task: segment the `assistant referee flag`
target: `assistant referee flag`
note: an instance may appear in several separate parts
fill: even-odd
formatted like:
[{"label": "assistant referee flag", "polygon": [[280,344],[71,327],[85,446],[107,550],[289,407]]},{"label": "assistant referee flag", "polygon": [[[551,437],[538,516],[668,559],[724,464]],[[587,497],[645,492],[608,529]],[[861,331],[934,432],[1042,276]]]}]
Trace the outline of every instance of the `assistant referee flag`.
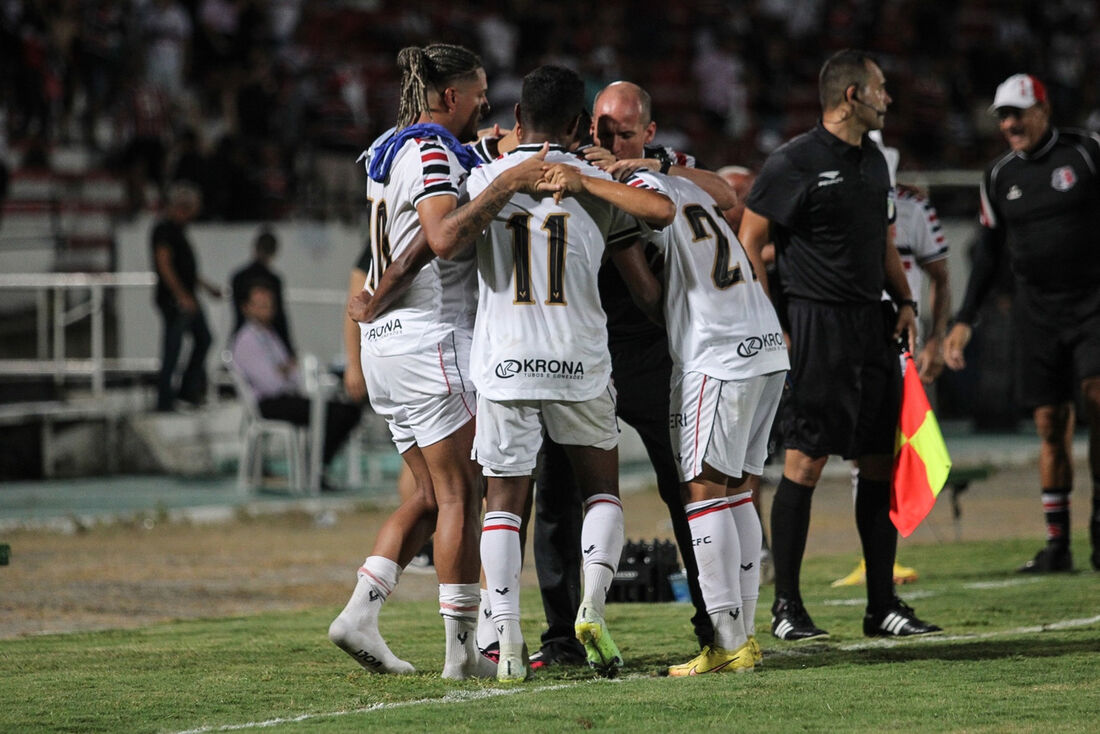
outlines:
[{"label": "assistant referee flag", "polygon": [[929,403],[912,356],[907,352],[902,403],[896,439],[890,516],[895,526],[903,537],[908,537],[931,510],[947,479],[951,466],[951,461],[937,421]]}]

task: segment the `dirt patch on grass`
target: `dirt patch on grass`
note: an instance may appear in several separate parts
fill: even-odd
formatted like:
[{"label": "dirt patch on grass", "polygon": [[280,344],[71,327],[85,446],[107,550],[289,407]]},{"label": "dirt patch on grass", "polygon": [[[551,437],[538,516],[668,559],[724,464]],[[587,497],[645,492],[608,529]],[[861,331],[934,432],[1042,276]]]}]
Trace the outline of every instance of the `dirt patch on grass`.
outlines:
[{"label": "dirt patch on grass", "polygon": [[[388,512],[384,510],[357,510],[344,513],[293,513],[207,525],[155,522],[93,527],[70,534],[46,531],[18,531],[0,539],[11,545],[11,565],[0,568],[0,638],[52,632],[137,627],[167,620],[218,617],[331,605],[334,613],[344,604],[355,582],[355,575]],[[903,560],[905,544],[952,542],[957,538],[973,540],[1003,537],[1034,537],[1038,548],[1043,532],[1035,466],[1013,468],[972,484],[961,497],[962,516],[956,526],[948,489],[929,518],[901,547]],[[850,483],[843,476],[824,479],[815,494],[808,555],[850,552],[854,561],[859,551],[853,516]],[[625,496],[626,534],[631,539],[672,537],[667,512],[654,489]],[[435,574],[403,575],[396,597],[404,599],[432,599],[438,594]],[[523,576],[526,589],[536,587],[530,553]],[[1075,526],[1085,527],[1085,512],[1075,514]],[[1080,508],[1086,497],[1080,490],[1074,495]],[[764,492],[765,518],[772,491]]]}]

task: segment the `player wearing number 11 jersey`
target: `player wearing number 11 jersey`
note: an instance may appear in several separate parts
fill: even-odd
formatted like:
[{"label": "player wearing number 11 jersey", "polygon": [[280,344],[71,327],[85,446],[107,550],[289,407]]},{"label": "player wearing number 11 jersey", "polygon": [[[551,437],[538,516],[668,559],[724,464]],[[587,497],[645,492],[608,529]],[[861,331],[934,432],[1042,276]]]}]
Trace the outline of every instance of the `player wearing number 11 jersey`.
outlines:
[{"label": "player wearing number 11 jersey", "polygon": [[[587,511],[580,536],[584,553],[584,597],[575,627],[591,665],[604,675],[613,676],[623,662],[603,620],[604,603],[623,544],[622,506],[618,496],[617,430],[605,320],[597,289],[597,275],[608,245],[638,235],[638,222],[604,200],[569,188],[570,196],[514,194],[495,215],[477,244],[479,296],[470,367],[479,395],[474,452],[489,482],[480,552],[500,643],[498,680],[522,680],[528,673],[519,621],[520,523],[544,430],[567,451],[583,491]],[[626,198],[652,206],[652,216],[633,210],[659,226],[671,219],[671,203],[662,196],[613,182],[608,175],[566,151],[576,134],[584,103],[583,82],[574,71],[546,65],[525,76],[517,117],[520,147],[502,158],[471,172],[467,191],[473,200],[549,144],[544,163],[573,172],[582,169]]]}]

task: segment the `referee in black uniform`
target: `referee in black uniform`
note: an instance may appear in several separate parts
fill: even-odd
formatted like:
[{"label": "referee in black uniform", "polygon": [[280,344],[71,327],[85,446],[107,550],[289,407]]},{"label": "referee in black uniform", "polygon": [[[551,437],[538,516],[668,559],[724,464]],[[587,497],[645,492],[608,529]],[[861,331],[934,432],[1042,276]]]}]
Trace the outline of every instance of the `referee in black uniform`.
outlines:
[{"label": "referee in black uniform", "polygon": [[[822,638],[828,634],[814,625],[801,600],[799,576],[808,531],[812,493],[830,453],[858,460],[860,469],[856,502],[856,523],[866,561],[868,603],[862,626],[866,635],[904,636],[937,632],[940,628],[922,621],[895,594],[892,575],[898,537],[889,517],[893,451],[901,397],[900,368],[894,341],[904,332],[914,335],[916,309],[890,231],[893,218],[893,193],[884,156],[866,133],[883,128],[889,98],[883,73],[875,60],[862,51],[843,50],[826,61],[819,74],[819,94],[824,116],[815,128],[780,147],[767,159],[748,197],[739,237],[758,271],[762,272],[761,247],[772,241],[790,329],[792,387],[782,419],[786,464],[772,504],[771,530],[776,596],[772,609],[772,633],[783,641]],[[898,310],[880,302],[884,286],[893,298]]]},{"label": "referee in black uniform", "polygon": [[1032,408],[1040,443],[1040,483],[1047,530],[1047,545],[1018,570],[1027,573],[1071,571],[1069,496],[1072,486],[1072,438],[1075,420],[1073,399],[1079,386],[1090,430],[1089,451],[1093,490],[1090,530],[1093,568],[1100,570],[1100,137],[1084,131],[1052,128],[1046,90],[1035,76],[1017,73],[998,86],[991,109],[1011,150],[986,170],[980,191],[982,234],[975,247],[973,267],[962,307],[945,342],[945,361],[953,370],[964,367],[963,351],[970,338],[979,306],[992,285],[999,264],[1007,254],[1015,276],[1014,323],[1019,351],[1017,366],[1022,403]]}]

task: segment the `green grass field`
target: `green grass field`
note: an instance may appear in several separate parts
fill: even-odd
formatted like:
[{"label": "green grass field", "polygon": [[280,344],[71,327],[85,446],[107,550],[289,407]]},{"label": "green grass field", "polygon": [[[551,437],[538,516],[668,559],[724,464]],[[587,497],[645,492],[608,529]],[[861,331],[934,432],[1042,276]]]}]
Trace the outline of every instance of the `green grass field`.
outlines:
[{"label": "green grass field", "polygon": [[[621,679],[600,681],[578,667],[543,672],[522,685],[503,686],[491,681],[454,683],[441,680],[442,630],[435,603],[390,601],[383,612],[383,631],[395,652],[418,666],[417,676],[388,677],[368,675],[326,640],[326,627],[338,608],[164,624],[136,630],[37,636],[0,641],[0,732],[310,731],[554,732],[576,730],[639,732],[841,731],[1094,732],[1100,730],[1100,573],[1089,571],[1046,577],[1022,577],[1011,573],[1012,564],[1034,551],[1034,541],[1005,541],[906,547],[903,560],[921,570],[922,580],[901,590],[922,617],[943,625],[944,636],[901,642],[875,642],[861,637],[862,588],[830,589],[827,582],[851,569],[851,555],[808,559],[803,575],[806,602],[817,623],[833,633],[828,642],[801,646],[778,642],[767,632],[771,587],[764,587],[757,621],[766,661],[754,674],[668,679],[657,672],[694,654],[687,604],[610,604],[608,623],[628,662]],[[535,589],[524,589],[527,639],[536,644],[542,616]],[[1088,563],[1087,539],[1074,548],[1079,567]]]}]

